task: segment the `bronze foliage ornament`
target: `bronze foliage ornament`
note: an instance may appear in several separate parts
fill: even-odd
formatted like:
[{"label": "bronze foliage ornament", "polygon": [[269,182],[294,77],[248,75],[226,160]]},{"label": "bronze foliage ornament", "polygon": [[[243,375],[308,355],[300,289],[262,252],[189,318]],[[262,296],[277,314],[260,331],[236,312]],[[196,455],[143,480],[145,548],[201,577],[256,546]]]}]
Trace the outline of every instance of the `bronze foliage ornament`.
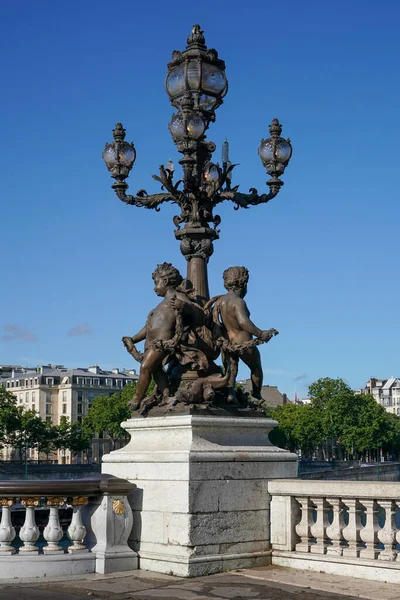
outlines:
[{"label": "bronze foliage ornament", "polygon": [[[165,88],[175,111],[170,120],[169,131],[181,157],[182,177],[174,182],[175,171],[171,161],[159,167],[159,174],[152,177],[161,184],[161,193],[149,194],[143,189],[129,196],[127,180],[136,158],[134,143],[125,142],[126,132],[122,124],[118,122],[113,132],[114,141],[106,144],[102,156],[114,182],[112,186],[119,199],[126,204],[157,211],[164,202],[176,204],[180,212],[173,218],[176,239],[180,241],[180,249],[187,262],[187,275],[185,280],[170,263],[159,264],[153,274],[156,294],[164,299],[149,313],[145,326],[135,335],[122,337],[127,350],[141,365],[137,393],[131,404],[133,410],[141,414],[164,414],[185,409],[224,410],[241,412],[259,408],[261,404],[262,369],[258,345],[267,342],[279,333],[275,329],[261,330],[252,321],[245,300],[249,276],[246,267],[231,267],[224,272],[224,283],[227,293],[210,299],[207,270],[209,260],[214,251],[213,241],[219,238],[221,217],[213,211],[220,202],[231,201],[237,211],[268,202],[278,194],[283,184],[281,178],[291,158],[292,148],[290,140],[282,137],[282,125],[274,118],[269,128],[270,137],[261,140],[258,153],[270,179],[266,182],[270,192],[261,194],[254,187],[246,194],[238,191],[239,185],[231,186],[232,171],[236,165],[230,163],[227,154],[228,143],[224,144],[222,166],[213,161],[214,143],[206,139],[206,133],[211,123],[215,121],[215,111],[222,104],[228,88],[224,62],[216,50],[207,48],[203,31],[197,23],[191,30],[185,51],[174,50],[165,81]],[[252,389],[251,401],[234,388],[240,359],[251,369]],[[146,391],[153,377],[156,384],[155,393],[146,399]],[[136,343],[145,341],[143,353],[136,348]],[[223,368],[215,362],[221,355]]]}]

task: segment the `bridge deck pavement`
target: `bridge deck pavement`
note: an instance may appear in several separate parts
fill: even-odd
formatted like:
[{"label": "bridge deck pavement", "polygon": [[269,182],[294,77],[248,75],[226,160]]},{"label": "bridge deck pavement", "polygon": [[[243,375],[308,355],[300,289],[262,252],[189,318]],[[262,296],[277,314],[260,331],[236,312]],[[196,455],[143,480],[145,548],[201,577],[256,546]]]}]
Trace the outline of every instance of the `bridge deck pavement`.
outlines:
[{"label": "bridge deck pavement", "polygon": [[85,579],[71,578],[67,581],[21,580],[13,582],[0,580],[0,600],[82,600],[86,597],[92,600],[254,600],[351,600],[358,598],[373,600],[400,600],[400,590],[398,585],[329,575],[322,573],[313,573],[273,567],[268,568],[246,569],[191,579],[185,579],[143,571],[136,571],[105,575],[89,575]]}]

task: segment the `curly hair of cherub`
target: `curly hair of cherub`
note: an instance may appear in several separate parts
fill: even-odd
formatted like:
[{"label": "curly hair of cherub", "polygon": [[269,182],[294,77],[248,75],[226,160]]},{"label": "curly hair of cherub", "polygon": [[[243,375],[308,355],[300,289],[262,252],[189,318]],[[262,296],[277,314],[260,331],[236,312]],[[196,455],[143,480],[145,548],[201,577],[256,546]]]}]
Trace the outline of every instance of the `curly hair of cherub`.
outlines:
[{"label": "curly hair of cherub", "polygon": [[161,264],[158,264],[155,270],[152,275],[153,281],[157,277],[167,280],[169,285],[174,288],[180,285],[183,279],[179,271],[170,263],[165,262]]},{"label": "curly hair of cherub", "polygon": [[249,273],[247,267],[242,267],[237,266],[226,269],[223,273],[224,286],[228,290],[242,288],[248,283],[249,277]]}]

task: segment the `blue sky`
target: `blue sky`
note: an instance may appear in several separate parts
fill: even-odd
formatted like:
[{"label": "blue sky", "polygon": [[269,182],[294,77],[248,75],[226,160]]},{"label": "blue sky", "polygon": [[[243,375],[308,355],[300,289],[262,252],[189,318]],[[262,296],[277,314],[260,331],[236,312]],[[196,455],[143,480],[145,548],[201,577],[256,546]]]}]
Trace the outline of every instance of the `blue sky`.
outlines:
[{"label": "blue sky", "polygon": [[100,154],[117,121],[122,121],[137,149],[137,159],[129,180],[131,193],[145,187],[149,193],[159,191],[151,176],[162,162],[180,159],[167,128],[172,110],[162,84],[173,49],[184,49],[193,22],[203,27],[208,47],[216,47],[227,65],[229,91],[207,136],[218,145],[215,159],[219,160],[222,141],[228,137],[232,162],[239,163],[233,178],[243,192],[254,186],[264,191],[267,177],[256,152],[261,138],[267,137],[270,120],[278,116],[295,148],[280,195],[267,205],[236,212],[227,204],[221,205],[221,234],[208,268],[211,294],[222,293],[222,272],[228,265],[243,264],[250,269],[248,303],[254,321],[262,328],[276,327],[281,334],[261,348],[266,382],[290,394],[305,395],[308,383],[322,376],[341,377],[357,389],[370,377],[399,376],[399,180],[399,2],[360,0],[261,2],[165,2],[103,1],[4,0],[1,4],[0,38],[2,81],[1,221],[2,288],[0,298],[0,364],[62,364],[73,366],[134,367],[120,341],[121,335],[131,335],[141,328],[150,309],[157,303],[150,276],[156,264],[168,260],[185,272],[186,266],[173,235],[175,207],[163,206],[160,213],[123,205],[115,196]]}]

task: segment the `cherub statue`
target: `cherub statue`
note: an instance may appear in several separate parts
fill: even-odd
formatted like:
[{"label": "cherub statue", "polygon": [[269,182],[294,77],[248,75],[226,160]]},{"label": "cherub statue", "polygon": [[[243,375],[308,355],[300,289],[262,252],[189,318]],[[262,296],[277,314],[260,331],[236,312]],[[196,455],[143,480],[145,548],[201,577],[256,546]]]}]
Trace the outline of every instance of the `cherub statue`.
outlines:
[{"label": "cherub statue", "polygon": [[236,404],[235,383],[238,370],[239,356],[251,370],[252,395],[256,400],[262,401],[261,392],[263,376],[260,353],[256,346],[263,342],[267,342],[279,332],[275,329],[261,330],[250,320],[250,313],[244,300],[247,290],[249,275],[247,268],[235,266],[225,270],[223,274],[224,286],[229,293],[213,298],[208,304],[215,302],[213,313],[214,320],[222,326],[223,338],[221,345],[230,363],[230,375],[228,385],[228,402]]},{"label": "cherub statue", "polygon": [[139,409],[153,377],[158,389],[164,397],[169,395],[167,375],[163,367],[178,345],[183,334],[185,320],[196,322],[203,317],[202,311],[187,295],[178,289],[183,280],[178,270],[169,263],[164,263],[157,266],[152,275],[154,282],[154,290],[157,295],[164,298],[149,314],[145,325],[138,333],[131,337],[123,337],[122,341],[129,352],[137,359],[139,354],[134,347],[135,343],[145,340],[144,353],[140,358],[141,362],[140,373],[136,394],[129,405],[134,410]]}]

